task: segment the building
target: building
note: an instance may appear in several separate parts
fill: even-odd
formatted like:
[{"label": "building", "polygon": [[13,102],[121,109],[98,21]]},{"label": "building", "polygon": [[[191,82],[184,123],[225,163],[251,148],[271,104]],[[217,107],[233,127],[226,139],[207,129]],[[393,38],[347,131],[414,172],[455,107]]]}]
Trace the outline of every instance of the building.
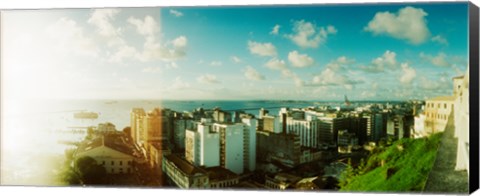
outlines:
[{"label": "building", "polygon": [[210,185],[210,188],[217,188],[221,189],[227,187],[231,187],[237,185],[240,181],[240,176],[225,168],[217,166],[217,167],[204,168],[207,171]]},{"label": "building", "polygon": [[163,171],[175,185],[183,189],[196,188],[200,189],[205,188],[210,188],[208,173],[207,171],[190,163],[174,154],[169,154],[171,155],[166,155],[164,159],[163,158],[164,164]]},{"label": "building", "polygon": [[252,116],[251,116],[246,115],[241,117],[241,121],[245,124],[244,129],[244,137],[243,135],[244,143],[244,171],[255,171],[256,167],[256,146],[257,142],[256,135],[256,129],[258,121]]},{"label": "building", "polygon": [[168,148],[167,143],[158,141],[156,142],[149,142],[147,146],[147,155],[150,168],[152,168],[156,175],[160,175],[162,171],[162,169],[163,157],[167,155],[171,154],[171,150]]},{"label": "building", "polygon": [[182,152],[184,152],[185,148],[185,140],[186,136],[185,136],[187,128],[189,130],[193,130],[194,128],[194,123],[193,119],[180,117],[182,118],[175,118],[173,122],[173,143],[175,151]]},{"label": "building", "polygon": [[418,113],[414,118],[414,138],[419,138],[427,136],[427,134],[425,132],[425,123],[426,117],[424,113]]},{"label": "building", "polygon": [[302,178],[298,176],[292,174],[284,173],[279,173],[272,176],[266,175],[265,178],[265,188],[270,189],[278,189],[280,190],[291,189],[295,188],[296,183],[299,182]]},{"label": "building", "polygon": [[256,154],[254,146],[256,139],[255,131],[256,123],[255,119],[242,119],[242,123],[223,123],[213,122],[212,119],[204,119],[196,123],[197,130],[187,130],[185,144],[186,149],[185,154],[187,160],[197,166],[203,166],[207,167],[220,166],[230,170],[238,174],[245,172],[246,170],[253,171],[255,168],[255,158]]},{"label": "building", "polygon": [[101,132],[115,132],[116,130],[115,125],[109,122],[105,122],[107,123],[102,123],[98,124],[98,131]]},{"label": "building", "polygon": [[220,137],[219,133],[214,131],[212,127],[213,124],[211,119],[203,119],[197,123],[197,130],[186,130],[186,134],[185,145],[186,149],[185,154],[186,160],[193,164],[197,166],[203,166],[207,167],[218,166],[220,165]]},{"label": "building", "polygon": [[262,117],[262,121],[260,122],[263,122],[262,126],[259,126],[263,128],[261,129],[260,130],[276,133],[280,133],[282,131],[280,127],[280,120],[278,116],[272,116],[267,114]]},{"label": "building", "polygon": [[142,142],[154,142],[161,141],[162,139],[162,132],[164,127],[161,125],[165,125],[166,123],[164,118],[162,118],[162,112],[160,108],[154,108],[154,109],[146,114],[143,118],[143,131],[144,137],[143,135],[144,141]]},{"label": "building", "polygon": [[338,131],[337,144],[338,152],[343,153],[351,153],[353,147],[358,145],[359,144],[358,139],[355,134],[356,133],[352,133],[347,130],[340,130]]},{"label": "building", "polygon": [[134,140],[136,144],[140,145],[142,140],[144,140],[143,127],[143,117],[145,116],[145,112],[143,108],[133,108],[131,112],[130,113],[130,118],[131,136],[133,140]]},{"label": "building", "polygon": [[294,112],[295,116],[287,117],[286,122],[286,129],[287,133],[293,133],[299,135],[301,147],[302,146],[314,148],[318,148],[320,139],[319,137],[320,127],[320,121],[314,116],[309,116],[305,119],[303,114],[299,112]]},{"label": "building", "polygon": [[340,117],[321,117],[320,119],[319,142],[322,146],[323,143],[323,145],[327,144],[331,146],[336,146],[338,130],[342,130],[346,129],[348,130],[350,122],[348,118]]},{"label": "building", "polygon": [[468,67],[465,77],[457,77],[453,78],[454,82],[454,93],[455,99],[454,118],[455,132],[455,136],[458,140],[457,145],[457,154],[455,170],[466,170],[469,172],[469,113],[469,72]]},{"label": "building", "polygon": [[278,161],[284,165],[292,167],[300,163],[300,155],[302,154],[300,140],[299,136],[293,133],[289,134],[283,133],[274,133],[266,131],[257,131],[256,135],[257,141],[256,145],[257,161],[261,162],[265,162]]},{"label": "building", "polygon": [[215,108],[213,112],[213,119],[215,122],[219,122],[230,123],[232,122],[232,116],[230,112],[224,111],[219,108]]},{"label": "building", "polygon": [[135,150],[132,146],[128,145],[125,140],[121,134],[105,134],[97,137],[90,141],[89,140],[85,141],[78,147],[73,156],[75,161],[79,158],[87,156],[92,158],[99,164],[105,167],[107,174],[125,174],[132,173],[133,171],[134,162],[142,158],[141,154]]},{"label": "building", "polygon": [[424,112],[426,117],[425,124],[425,131],[427,135],[438,132],[443,132],[445,128],[448,121],[449,116],[453,113],[454,109],[455,97],[453,96],[440,96],[442,97],[437,97],[426,100],[425,110]]}]

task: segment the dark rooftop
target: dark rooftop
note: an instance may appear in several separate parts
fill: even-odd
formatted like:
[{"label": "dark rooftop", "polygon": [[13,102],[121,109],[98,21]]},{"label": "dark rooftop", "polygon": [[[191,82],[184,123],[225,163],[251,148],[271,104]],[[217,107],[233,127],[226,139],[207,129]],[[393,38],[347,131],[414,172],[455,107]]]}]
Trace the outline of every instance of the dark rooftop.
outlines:
[{"label": "dark rooftop", "polygon": [[184,173],[188,175],[194,175],[198,173],[201,173],[206,174],[208,173],[204,170],[200,168],[193,165],[187,161],[181,158],[174,154],[170,154],[170,155],[165,156],[166,160],[167,160],[173,163]]},{"label": "dark rooftop", "polygon": [[205,169],[208,173],[211,182],[212,181],[219,181],[224,180],[231,179],[239,177],[240,176],[236,174],[229,170],[219,166],[217,166],[213,167],[205,168]]}]

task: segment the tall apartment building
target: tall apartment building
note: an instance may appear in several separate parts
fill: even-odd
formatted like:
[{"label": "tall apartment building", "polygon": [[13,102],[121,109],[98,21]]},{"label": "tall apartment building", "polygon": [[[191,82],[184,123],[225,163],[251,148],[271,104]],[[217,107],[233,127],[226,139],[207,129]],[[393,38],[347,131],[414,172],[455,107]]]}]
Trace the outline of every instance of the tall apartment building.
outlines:
[{"label": "tall apartment building", "polygon": [[367,112],[362,114],[362,116],[367,122],[366,139],[369,141],[378,142],[381,138],[385,138],[387,135],[387,124],[388,116],[386,113],[382,112]]},{"label": "tall apartment building", "polygon": [[154,142],[158,141],[165,140],[170,142],[172,140],[173,120],[173,114],[171,110],[167,109],[155,108],[146,114],[143,108],[139,108],[132,109],[130,117],[131,117],[131,133],[132,137],[137,144],[141,146],[149,142]]},{"label": "tall apartment building", "polygon": [[173,141],[174,149],[177,151],[183,151],[184,153],[185,147],[185,140],[186,136],[185,136],[187,128],[189,130],[193,130],[194,126],[194,122],[193,119],[182,117],[176,117],[173,121]]},{"label": "tall apartment building", "polygon": [[203,166],[207,167],[220,166],[230,170],[238,174],[243,173],[247,167],[250,171],[255,169],[254,165],[256,153],[253,147],[255,140],[254,130],[256,129],[256,123],[254,119],[245,119],[243,123],[223,123],[213,122],[212,119],[201,119],[201,121],[197,123],[197,130],[187,130],[186,135],[185,154],[187,160],[197,166]]},{"label": "tall apartment building", "polygon": [[145,112],[143,108],[133,108],[131,112],[130,113],[130,122],[131,132],[131,136],[133,140],[136,144],[140,144],[144,139],[143,128],[143,120],[142,120],[145,115]]},{"label": "tall apartment building", "polygon": [[301,115],[299,115],[295,117],[287,117],[286,122],[286,129],[287,133],[291,133],[296,134],[299,136],[301,145],[306,147],[317,148],[319,147],[320,133],[319,135],[320,129],[320,120],[316,119],[316,117],[312,116],[308,116],[308,118],[304,118],[303,119]]},{"label": "tall apartment building", "polygon": [[347,129],[348,131],[349,125],[349,120],[348,118],[340,117],[321,117],[320,120],[320,129],[319,133],[320,141],[319,139],[320,144],[327,144],[334,145],[336,146],[338,134],[338,130],[342,130]]}]

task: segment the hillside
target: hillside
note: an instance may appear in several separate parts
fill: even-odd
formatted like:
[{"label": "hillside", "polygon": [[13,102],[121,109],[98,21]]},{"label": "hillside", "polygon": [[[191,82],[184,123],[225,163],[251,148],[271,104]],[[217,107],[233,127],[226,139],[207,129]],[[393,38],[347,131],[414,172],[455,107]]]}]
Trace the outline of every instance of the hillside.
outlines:
[{"label": "hillside", "polygon": [[395,142],[390,146],[382,148],[377,148],[370,157],[357,168],[348,168],[343,174],[340,184],[340,191],[347,191],[354,192],[361,191],[384,192],[399,192],[408,191],[419,192],[423,190],[429,173],[433,165],[442,133],[437,133],[427,138],[413,139],[402,139]]}]

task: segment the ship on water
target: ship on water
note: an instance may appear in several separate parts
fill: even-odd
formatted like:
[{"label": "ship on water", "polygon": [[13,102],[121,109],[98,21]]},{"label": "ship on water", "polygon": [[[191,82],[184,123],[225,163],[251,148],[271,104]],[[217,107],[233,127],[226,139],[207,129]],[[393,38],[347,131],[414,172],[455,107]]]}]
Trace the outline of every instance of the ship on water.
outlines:
[{"label": "ship on water", "polygon": [[78,112],[74,113],[74,118],[79,119],[97,119],[98,117],[98,113],[93,112],[81,111],[82,112]]}]

